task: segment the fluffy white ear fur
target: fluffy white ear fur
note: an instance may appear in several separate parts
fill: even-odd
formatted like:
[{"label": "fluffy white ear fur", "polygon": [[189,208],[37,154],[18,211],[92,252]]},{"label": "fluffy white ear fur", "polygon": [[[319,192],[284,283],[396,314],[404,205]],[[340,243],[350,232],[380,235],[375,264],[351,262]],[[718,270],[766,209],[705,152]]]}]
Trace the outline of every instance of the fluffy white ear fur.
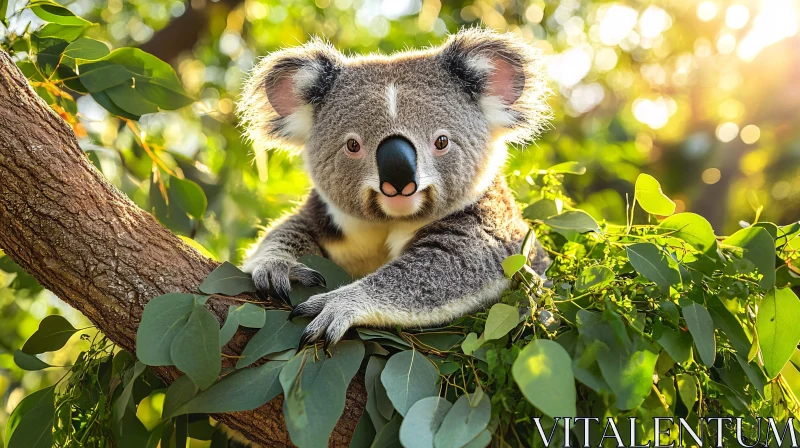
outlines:
[{"label": "fluffy white ear fur", "polygon": [[461,80],[465,87],[478,102],[494,135],[501,140],[521,143],[537,136],[552,114],[545,100],[549,93],[541,56],[537,49],[524,43],[520,38],[508,33],[502,34],[492,31],[475,28],[465,29],[452,36],[442,48],[441,56],[448,69]]},{"label": "fluffy white ear fur", "polygon": [[[257,151],[277,147],[282,147],[299,151],[306,142],[313,124],[313,106],[327,90],[344,57],[330,45],[320,40],[313,40],[304,45],[275,52],[261,60],[256,66],[244,86],[237,110],[247,136]],[[329,85],[320,85],[323,79]]]}]

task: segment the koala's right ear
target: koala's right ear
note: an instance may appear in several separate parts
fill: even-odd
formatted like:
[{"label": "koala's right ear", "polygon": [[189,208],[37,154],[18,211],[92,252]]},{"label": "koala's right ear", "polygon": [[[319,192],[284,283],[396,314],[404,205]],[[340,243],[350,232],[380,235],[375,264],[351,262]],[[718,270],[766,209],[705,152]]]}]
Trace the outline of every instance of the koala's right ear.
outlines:
[{"label": "koala's right ear", "polygon": [[319,40],[314,40],[304,45],[275,52],[261,60],[254,69],[244,86],[237,111],[248,137],[257,149],[286,146],[296,149],[301,148],[308,138],[313,122],[313,108],[323,102],[336,80],[344,63],[344,57],[330,45]]}]

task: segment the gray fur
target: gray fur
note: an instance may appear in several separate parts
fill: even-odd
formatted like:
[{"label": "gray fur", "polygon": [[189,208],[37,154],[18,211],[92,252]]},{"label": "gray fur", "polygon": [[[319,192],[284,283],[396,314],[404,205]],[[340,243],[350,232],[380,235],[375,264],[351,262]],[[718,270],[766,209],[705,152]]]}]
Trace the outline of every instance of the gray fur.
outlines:
[{"label": "gray fur", "polygon": [[[539,54],[512,36],[476,29],[461,31],[441,47],[387,56],[345,57],[320,40],[270,55],[258,65],[247,85],[238,110],[256,147],[291,145],[299,150],[315,188],[303,206],[271,229],[245,262],[243,268],[252,274],[259,289],[286,298],[292,280],[311,285],[321,279],[295,260],[306,253],[328,256],[360,279],[350,285],[312,298],[295,308],[294,315],[316,316],[305,332],[308,342],[324,336],[328,342],[338,341],[352,325],[389,325],[420,326],[444,323],[495,301],[506,284],[501,265],[503,259],[518,251],[528,229],[500,172],[506,157],[506,141],[523,141],[537,135],[549,115],[545,100],[546,90]],[[400,213],[380,194],[374,148],[389,136],[403,136],[416,147],[420,186],[413,211]],[[358,159],[343,150],[347,137],[360,140],[363,151]],[[442,133],[450,137],[447,153],[436,153],[432,141]],[[533,267],[543,273],[548,263],[539,245]]]}]

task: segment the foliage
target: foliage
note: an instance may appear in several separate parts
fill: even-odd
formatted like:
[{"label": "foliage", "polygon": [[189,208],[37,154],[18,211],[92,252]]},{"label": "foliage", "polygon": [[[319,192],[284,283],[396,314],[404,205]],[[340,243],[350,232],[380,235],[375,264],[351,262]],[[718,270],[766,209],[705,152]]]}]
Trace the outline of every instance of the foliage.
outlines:
[{"label": "foliage", "polygon": [[[759,441],[757,416],[772,416],[781,420],[798,415],[800,332],[791,320],[800,310],[800,301],[789,287],[799,284],[800,262],[793,247],[800,236],[800,225],[780,227],[765,222],[743,229],[744,236],[720,238],[708,232],[709,225],[697,215],[677,214],[651,225],[547,226],[547,222],[565,223],[585,212],[568,210],[532,223],[554,262],[547,272],[549,287],[516,255],[504,264],[514,284],[490,310],[461,318],[448,327],[418,330],[357,330],[354,339],[339,343],[326,353],[318,345],[297,348],[305,324],[288,320],[286,310],[266,310],[249,302],[233,308],[221,329],[205,302],[249,290],[251,279],[229,263],[219,266],[200,287],[207,295],[169,294],[152,299],[145,308],[137,342],[137,362],[123,351],[112,357],[104,339],[92,345],[69,370],[67,385],[83,383],[83,389],[101,396],[84,403],[59,386],[36,393],[21,403],[10,432],[10,448],[20,446],[13,437],[24,424],[49,437],[53,415],[56,440],[93,440],[91,434],[108,433],[154,443],[177,432],[185,416],[256,409],[282,392],[284,396],[284,415],[293,443],[301,447],[324,446],[344,408],[346,388],[361,365],[365,372],[368,401],[356,438],[366,445],[383,446],[393,440],[409,447],[452,447],[498,445],[541,446],[531,419],[585,416],[639,417],[639,437],[653,439],[650,417],[677,415],[687,418],[700,434],[701,417],[712,415],[744,417],[746,438]],[[61,318],[48,317],[24,346],[29,355],[60,348],[75,329]],[[221,373],[222,349],[239,324],[257,330],[233,368]],[[186,374],[168,387],[153,379],[134,396],[145,366],[175,365]],[[156,393],[166,396],[160,416],[148,428],[139,420],[136,404]],[[557,184],[561,174],[549,173],[548,187],[540,195],[565,199]],[[636,199],[645,209],[654,179],[645,182]],[[43,397],[55,402],[58,408],[25,412]],[[73,433],[67,432],[60,418],[66,406],[73,411]],[[323,270],[328,284],[340,285],[336,268]],[[668,198],[660,190],[653,200],[660,214]],[[310,266],[332,266],[322,258],[305,257]],[[704,428],[705,437],[716,437],[715,428]],[[764,254],[771,254],[770,266],[760,264]],[[583,428],[573,428],[573,437],[581,440]],[[601,434],[590,432],[591,444],[596,445]],[[777,277],[776,268],[790,269]]]}]

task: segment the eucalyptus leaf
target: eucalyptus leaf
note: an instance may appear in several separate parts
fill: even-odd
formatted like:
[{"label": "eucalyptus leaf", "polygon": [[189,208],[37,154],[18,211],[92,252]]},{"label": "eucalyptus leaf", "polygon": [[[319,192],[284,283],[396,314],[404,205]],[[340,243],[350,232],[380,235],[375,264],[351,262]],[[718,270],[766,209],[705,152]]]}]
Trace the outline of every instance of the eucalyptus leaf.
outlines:
[{"label": "eucalyptus leaf", "polygon": [[699,215],[692,213],[680,213],[669,217],[660,223],[659,228],[670,231],[670,236],[680,239],[684,241],[698,250],[704,253],[713,248],[716,242],[715,234],[711,225],[706,219]]},{"label": "eucalyptus leaf", "polygon": [[678,392],[682,401],[688,410],[691,412],[693,407],[697,400],[697,386],[695,378],[691,375],[687,374],[676,374]]},{"label": "eucalyptus leaf", "polygon": [[380,431],[388,422],[389,418],[383,416],[378,405],[378,390],[375,388],[378,386],[382,387],[380,380],[380,375],[386,364],[386,360],[377,356],[373,356],[369,359],[365,373],[365,388],[367,392],[367,402],[365,408],[366,413],[367,413],[376,432]]},{"label": "eucalyptus leaf", "polygon": [[41,360],[37,356],[33,355],[23,352],[20,350],[15,350],[13,358],[15,363],[20,369],[28,371],[36,371],[45,369],[53,366]]},{"label": "eucalyptus leaf", "polygon": [[635,185],[635,198],[643,209],[647,212],[654,215],[666,216],[671,215],[675,212],[676,204],[663,193],[660,183],[652,176],[642,173],[637,179]]},{"label": "eucalyptus leaf", "polygon": [[6,423],[4,446],[10,448],[48,448],[52,446],[53,442],[52,430],[55,411],[55,385],[34,392],[22,399],[11,413]]},{"label": "eucalyptus leaf", "polygon": [[640,406],[649,394],[652,386],[656,362],[658,358],[657,354],[647,350],[642,350],[631,352],[618,348],[606,347],[598,351],[598,362],[604,378],[611,388],[616,398],[615,406],[622,410],[634,409]]},{"label": "eucalyptus leaf", "polygon": [[714,363],[716,354],[716,341],[714,333],[715,327],[712,319],[707,309],[701,305],[693,302],[690,306],[683,306],[682,313],[692,336],[699,355],[703,363],[708,367],[712,367]]},{"label": "eucalyptus leaf", "polygon": [[693,340],[691,334],[680,330],[668,328],[664,328],[658,342],[667,352],[674,361],[681,363],[691,360],[692,355],[692,344]]},{"label": "eucalyptus leaf", "polygon": [[169,414],[165,414],[165,419],[184,414],[203,414],[237,412],[255,409],[263,405],[282,392],[279,380],[279,375],[285,363],[278,361],[271,361],[259,366],[235,371],[212,385],[207,389],[196,394]]},{"label": "eucalyptus leaf", "polygon": [[576,291],[582,292],[594,289],[601,289],[613,281],[615,276],[613,271],[607,267],[603,266],[591,266],[582,270],[577,279],[575,287]]},{"label": "eucalyptus leaf", "polygon": [[411,407],[402,423],[399,434],[400,440],[404,447],[409,448],[434,448],[434,438],[445,416],[453,405],[444,398],[436,396],[424,398],[418,401]]},{"label": "eucalyptus leaf", "polygon": [[175,177],[171,177],[169,183],[169,187],[174,194],[174,198],[178,206],[195,219],[202,219],[208,205],[206,196],[202,188],[196,183],[187,179],[182,179]]},{"label": "eucalyptus leaf", "polygon": [[546,170],[551,173],[566,174],[571,174],[582,175],[586,173],[586,167],[582,164],[578,162],[574,161],[568,161],[552,166]]},{"label": "eucalyptus leaf", "polygon": [[170,350],[171,357],[176,367],[188,375],[199,388],[204,390],[211,386],[219,377],[221,370],[220,329],[218,321],[210,311],[204,307],[204,302],[196,301],[191,314],[183,328],[175,337]]},{"label": "eucalyptus leaf", "polygon": [[513,306],[501,303],[496,303],[490,310],[487,318],[483,336],[484,340],[491,340],[498,339],[504,336],[519,324],[519,310]]},{"label": "eucalyptus leaf", "polygon": [[513,364],[512,369],[513,377],[526,399],[546,415],[553,417],[575,417],[577,413],[575,405],[576,401],[576,391],[571,364],[572,360],[564,348],[558,342],[542,339],[535,339],[523,349]]},{"label": "eucalyptus leaf", "polygon": [[444,416],[434,438],[434,447],[439,448],[459,448],[466,445],[481,434],[489,424],[491,416],[491,398],[480,390],[480,396],[474,399],[466,394],[460,396]]},{"label": "eucalyptus leaf", "polygon": [[78,331],[63,317],[59,315],[48,315],[41,321],[37,330],[25,343],[22,348],[22,351],[32,355],[61,349],[68,341],[74,333]]},{"label": "eucalyptus leaf", "polygon": [[758,334],[758,341],[768,379],[774,379],[778,375],[794,353],[800,340],[800,325],[797,324],[796,319],[800,314],[800,300],[790,288],[769,291],[760,304],[756,320],[756,327]]},{"label": "eucalyptus leaf", "polygon": [[289,313],[284,311],[272,310],[267,310],[265,313],[265,322],[262,327],[250,340],[242,352],[241,357],[237,363],[237,368],[241,368],[251,364],[265,356],[292,348],[297,347],[305,327],[288,319]]},{"label": "eucalyptus leaf", "polygon": [[541,199],[528,206],[523,210],[523,217],[530,220],[537,220],[542,221],[558,214],[558,209],[554,201],[550,199]]},{"label": "eucalyptus leaf", "polygon": [[508,257],[502,262],[502,266],[504,273],[507,278],[511,278],[515,274],[524,267],[527,262],[527,257],[523,255],[519,254],[515,254]]},{"label": "eucalyptus leaf", "polygon": [[191,294],[172,293],[157,297],[148,302],[144,309],[141,321],[137,330],[136,356],[139,360],[148,365],[153,366],[174,365],[170,352],[170,348],[177,334],[183,329],[194,309],[195,302],[204,303],[208,296],[199,296]]},{"label": "eucalyptus leaf", "polygon": [[381,374],[380,379],[394,407],[401,415],[405,416],[411,406],[420,399],[438,394],[438,388],[436,384],[438,379],[438,372],[435,366],[421,353],[407,350],[397,353],[390,358]]},{"label": "eucalyptus leaf", "polygon": [[651,243],[636,243],[626,247],[627,253],[631,264],[637,272],[649,280],[654,282],[664,294],[668,294],[671,285],[676,285],[680,283],[681,279],[679,271],[675,268],[671,266],[666,256],[658,247]]},{"label": "eucalyptus leaf", "polygon": [[250,275],[245,273],[229,262],[224,262],[205,278],[198,289],[207,294],[221,294],[231,296],[235,296],[247,292],[256,292],[256,287]]},{"label": "eucalyptus leaf", "polygon": [[363,342],[355,340],[349,340],[338,343],[330,349],[332,357],[324,357],[315,362],[312,350],[304,350],[286,364],[281,371],[279,377],[284,395],[283,414],[292,442],[300,448],[310,447],[327,446],[330,435],[344,409],[347,387],[360,366],[364,353]]},{"label": "eucalyptus leaf", "polygon": [[599,224],[589,214],[581,210],[574,210],[562,213],[562,214],[549,217],[544,220],[545,224],[554,230],[560,232],[567,231],[571,232],[584,233],[592,231],[599,231]]},{"label": "eucalyptus leaf", "polygon": [[765,228],[755,227],[748,227],[737,232],[722,242],[723,245],[734,246],[739,247],[743,249],[743,257],[754,264],[762,276],[760,283],[762,289],[769,290],[775,287],[776,278],[774,241]]}]

